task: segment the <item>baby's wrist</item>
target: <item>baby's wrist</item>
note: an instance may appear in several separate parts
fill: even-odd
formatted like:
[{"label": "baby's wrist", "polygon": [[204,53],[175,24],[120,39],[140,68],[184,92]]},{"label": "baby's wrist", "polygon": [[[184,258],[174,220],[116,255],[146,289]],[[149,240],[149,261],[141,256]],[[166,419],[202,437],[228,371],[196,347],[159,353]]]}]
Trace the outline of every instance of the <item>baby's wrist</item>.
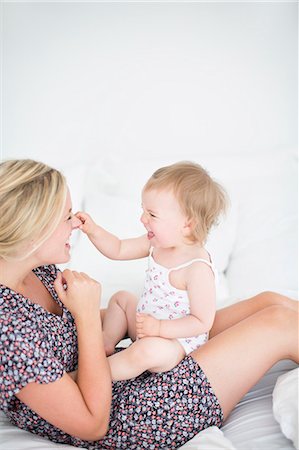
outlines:
[{"label": "baby's wrist", "polygon": [[161,322],[163,321],[159,320],[158,321],[158,329],[157,336],[160,337],[161,337]]},{"label": "baby's wrist", "polygon": [[94,240],[99,239],[101,230],[99,226],[94,223],[93,224],[89,224],[88,229],[87,227],[86,234],[87,234],[89,238]]}]

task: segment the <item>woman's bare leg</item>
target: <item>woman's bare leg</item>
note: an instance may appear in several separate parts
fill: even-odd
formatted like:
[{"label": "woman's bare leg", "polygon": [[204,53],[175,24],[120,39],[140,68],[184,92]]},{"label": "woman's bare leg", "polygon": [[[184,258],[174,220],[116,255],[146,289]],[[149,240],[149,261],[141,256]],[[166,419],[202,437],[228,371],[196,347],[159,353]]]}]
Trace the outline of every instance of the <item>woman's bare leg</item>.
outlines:
[{"label": "woman's bare leg", "polygon": [[207,376],[219,401],[224,413],[225,419],[240,400],[277,361],[284,359],[290,359],[299,362],[298,345],[298,314],[291,308],[280,305],[267,307],[253,314],[215,336],[192,354]]},{"label": "woman's bare leg", "polygon": [[269,291],[266,291],[246,300],[240,301],[237,303],[224,308],[217,311],[212,329],[211,329],[209,334],[210,338],[238,323],[251,315],[256,313],[269,306],[278,305],[285,306],[298,311],[299,302],[277,293]]},{"label": "woman's bare leg", "polygon": [[117,343],[127,335],[134,341],[136,338],[136,314],[137,298],[132,294],[126,291],[119,291],[111,297],[107,308],[105,312],[103,323],[103,332],[104,344],[107,356],[113,354]]}]

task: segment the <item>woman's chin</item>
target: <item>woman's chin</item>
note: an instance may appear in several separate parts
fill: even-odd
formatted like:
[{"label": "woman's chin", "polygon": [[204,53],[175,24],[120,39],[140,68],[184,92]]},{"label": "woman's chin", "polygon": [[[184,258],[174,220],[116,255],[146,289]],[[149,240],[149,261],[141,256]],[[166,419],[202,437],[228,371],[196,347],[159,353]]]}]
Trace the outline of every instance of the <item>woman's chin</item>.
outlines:
[{"label": "woman's chin", "polygon": [[59,256],[55,262],[55,264],[64,264],[69,262],[71,258],[70,250],[68,250],[70,249],[66,250],[64,255]]},{"label": "woman's chin", "polygon": [[65,256],[63,263],[65,263],[69,262],[71,258],[71,254],[69,252],[68,255]]}]

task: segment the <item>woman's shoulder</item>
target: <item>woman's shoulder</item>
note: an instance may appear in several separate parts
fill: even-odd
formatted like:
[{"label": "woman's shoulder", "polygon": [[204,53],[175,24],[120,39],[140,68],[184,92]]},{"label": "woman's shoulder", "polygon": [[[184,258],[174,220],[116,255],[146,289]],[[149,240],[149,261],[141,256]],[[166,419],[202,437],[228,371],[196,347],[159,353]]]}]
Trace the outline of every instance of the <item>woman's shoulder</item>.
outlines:
[{"label": "woman's shoulder", "polygon": [[[34,316],[34,309],[36,305],[30,302],[26,301],[26,299],[21,293],[17,292],[10,288],[4,285],[0,284],[0,312],[1,310],[0,320],[4,314],[11,316],[9,317],[27,315]],[[44,284],[50,288],[53,286],[53,283],[57,276],[59,269],[56,265],[43,265],[32,270],[36,275]]]}]

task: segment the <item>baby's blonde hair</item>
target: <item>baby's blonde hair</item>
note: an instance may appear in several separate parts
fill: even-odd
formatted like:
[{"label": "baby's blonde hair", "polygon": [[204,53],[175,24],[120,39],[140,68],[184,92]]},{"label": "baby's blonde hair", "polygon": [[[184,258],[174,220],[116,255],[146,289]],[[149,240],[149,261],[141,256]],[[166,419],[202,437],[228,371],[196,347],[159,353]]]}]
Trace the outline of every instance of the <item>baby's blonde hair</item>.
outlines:
[{"label": "baby's blonde hair", "polygon": [[207,171],[198,164],[187,161],[183,161],[167,166],[163,167],[154,172],[144,187],[144,191],[155,189],[168,189],[172,190],[180,205],[183,212],[192,223],[190,239],[194,242],[204,243],[212,226],[216,224],[218,219],[221,214],[225,213],[227,205],[227,195],[223,187],[211,178]]},{"label": "baby's blonde hair", "polygon": [[0,258],[11,260],[22,260],[35,251],[53,232],[61,219],[64,210],[67,192],[67,186],[65,178],[60,172],[42,163],[28,159],[21,160],[8,160],[0,164]]}]

